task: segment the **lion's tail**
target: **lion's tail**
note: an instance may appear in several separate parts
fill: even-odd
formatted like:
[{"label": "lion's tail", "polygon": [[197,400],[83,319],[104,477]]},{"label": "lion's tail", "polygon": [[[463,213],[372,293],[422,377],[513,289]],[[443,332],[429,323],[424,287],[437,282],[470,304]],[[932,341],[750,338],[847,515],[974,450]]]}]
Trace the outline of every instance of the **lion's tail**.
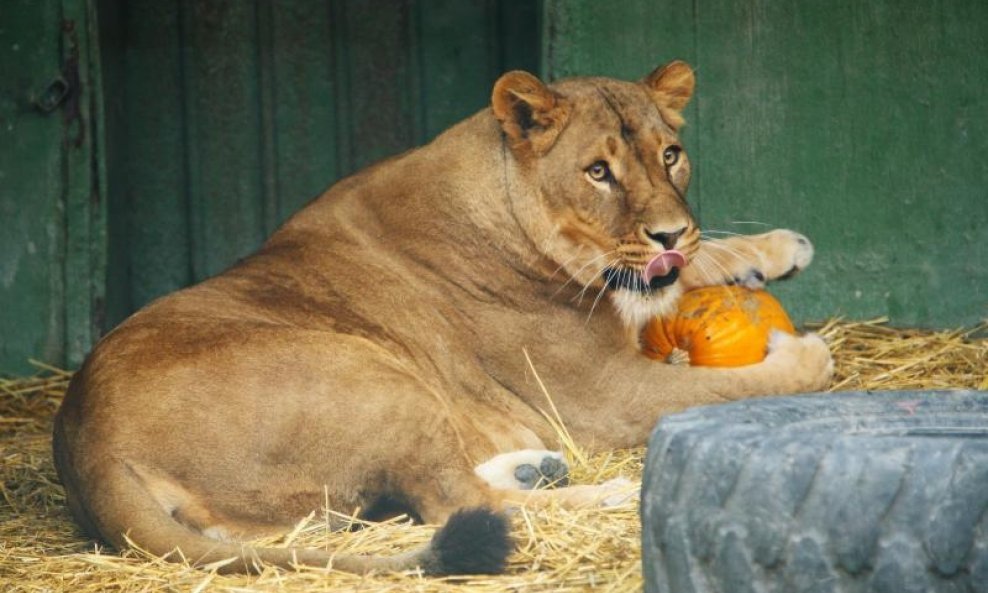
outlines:
[{"label": "lion's tail", "polygon": [[434,575],[463,574],[495,574],[503,571],[506,559],[512,548],[507,518],[486,508],[464,509],[454,514],[435,534],[429,544],[413,551],[392,556],[344,555],[316,549],[256,547],[234,542],[220,541],[204,536],[180,523],[152,498],[136,475],[122,461],[114,460],[102,465],[98,482],[102,491],[98,497],[89,497],[90,507],[86,514],[102,536],[121,550],[131,544],[174,562],[185,560],[196,566],[215,565],[220,573],[257,573],[266,563],[288,568],[300,565],[323,567],[354,573],[403,571],[419,567],[424,573]]}]

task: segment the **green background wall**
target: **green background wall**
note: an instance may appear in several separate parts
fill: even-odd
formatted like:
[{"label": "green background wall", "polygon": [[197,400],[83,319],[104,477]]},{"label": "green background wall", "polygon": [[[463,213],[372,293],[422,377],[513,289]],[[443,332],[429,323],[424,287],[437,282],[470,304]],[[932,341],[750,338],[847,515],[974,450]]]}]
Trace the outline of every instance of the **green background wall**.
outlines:
[{"label": "green background wall", "polygon": [[106,206],[103,161],[95,157],[103,151],[98,48],[92,41],[96,38],[96,23],[91,4],[69,0],[3,0],[0,4],[0,372],[26,371],[28,357],[58,364],[82,358],[103,327],[105,280]]},{"label": "green background wall", "polygon": [[[30,372],[29,357],[76,367],[97,335],[155,297],[216,273],[256,248],[281,221],[341,177],[373,161],[426,142],[448,126],[486,106],[496,76],[507,69],[539,69],[541,3],[536,0],[124,0],[2,0],[0,8],[0,208],[0,373]],[[63,68],[72,47],[62,26],[74,21],[83,49],[79,70],[103,85],[73,85],[68,100],[52,113],[42,113],[33,102]],[[64,139],[82,122],[89,126],[79,147]]]},{"label": "green background wall", "polygon": [[[637,79],[663,60],[682,57],[698,68],[698,95],[689,108],[685,140],[696,169],[690,197],[706,228],[732,232],[759,232],[764,225],[794,227],[812,236],[819,250],[814,267],[777,291],[798,319],[887,315],[898,325],[955,326],[988,317],[988,3],[977,0],[898,2],[723,0],[711,2],[548,0],[208,0],[11,0],[0,3],[0,294],[0,372],[26,372],[28,356],[74,367],[97,336],[150,299],[221,270],[251,250],[286,217],[336,179],[370,162],[426,141],[447,126],[486,105],[496,75],[513,67],[539,71],[550,79],[589,73]],[[37,107],[50,83],[60,77],[70,82],[71,93],[50,113]]]},{"label": "green background wall", "polygon": [[723,0],[683,2],[628,0],[603,10],[600,3],[587,0],[547,0],[548,24],[544,53],[547,72],[555,78],[579,74],[601,74],[638,79],[661,61],[674,57],[685,59],[697,69],[697,95],[687,112],[685,141],[696,171],[689,196],[706,228],[745,233],[761,231],[762,223],[799,229],[811,237],[817,248],[815,263],[804,275],[776,290],[797,319],[820,319],[839,314],[857,318],[886,315],[897,325],[948,326],[971,324],[988,317],[988,3],[981,0],[934,0],[926,3],[894,0]]},{"label": "green background wall", "polygon": [[369,163],[427,141],[453,123],[486,105],[492,83],[505,68],[538,68],[538,5],[533,1],[504,3],[473,0],[339,0],[332,2],[305,0],[169,0],[102,0],[105,85],[120,92],[107,94],[111,142],[122,153],[110,159],[110,252],[108,316],[112,324],[155,297],[218,272],[257,247],[278,224],[337,179]]}]

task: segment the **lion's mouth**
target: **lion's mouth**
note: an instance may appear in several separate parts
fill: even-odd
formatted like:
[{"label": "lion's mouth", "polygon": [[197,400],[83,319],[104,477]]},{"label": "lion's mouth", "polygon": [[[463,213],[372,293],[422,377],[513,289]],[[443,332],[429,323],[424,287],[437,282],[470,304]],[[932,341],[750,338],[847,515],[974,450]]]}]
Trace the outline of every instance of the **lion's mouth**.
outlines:
[{"label": "lion's mouth", "polygon": [[653,276],[647,284],[639,271],[628,268],[606,268],[602,274],[608,289],[615,290],[621,289],[644,294],[650,294],[672,284],[678,279],[680,269],[674,268],[664,276]]},{"label": "lion's mouth", "polygon": [[611,267],[604,269],[603,276],[608,288],[613,290],[622,289],[645,294],[654,292],[672,284],[678,279],[680,268],[686,265],[686,258],[681,252],[674,250],[668,250],[655,256],[647,263],[641,272],[627,267],[615,268]]}]

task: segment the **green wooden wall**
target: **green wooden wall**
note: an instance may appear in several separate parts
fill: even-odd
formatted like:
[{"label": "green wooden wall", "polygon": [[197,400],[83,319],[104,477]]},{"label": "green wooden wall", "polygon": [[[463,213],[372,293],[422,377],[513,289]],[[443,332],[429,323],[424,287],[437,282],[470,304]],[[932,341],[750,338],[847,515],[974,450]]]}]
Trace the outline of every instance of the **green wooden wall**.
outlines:
[{"label": "green wooden wall", "polygon": [[[0,373],[26,372],[28,357],[75,367],[97,336],[148,300],[219,271],[256,247],[278,223],[337,179],[367,163],[424,142],[450,124],[486,105],[493,80],[504,70],[521,67],[554,78],[588,73],[636,79],[666,59],[685,58],[698,69],[698,95],[689,108],[685,140],[696,168],[690,197],[705,227],[723,232],[756,232],[768,226],[788,226],[809,233],[819,248],[814,268],[777,290],[798,320],[887,315],[898,325],[955,326],[988,317],[988,33],[988,4],[980,0],[934,0],[930,2],[719,0],[709,2],[541,0],[4,0],[0,8]],[[51,82],[62,80],[70,91],[54,109],[39,109]]]},{"label": "green wooden wall", "polygon": [[103,52],[106,73],[112,144],[121,152],[110,159],[110,265],[108,315],[112,324],[153,298],[218,272],[254,249],[284,219],[339,178],[367,164],[422,143],[487,103],[492,83],[504,69],[539,67],[539,9],[536,1],[497,2],[486,0],[338,0],[331,2],[312,0],[104,0],[100,6],[104,21]]},{"label": "green wooden wall", "polygon": [[[494,79],[505,69],[539,69],[541,1],[537,0],[3,0],[0,4],[0,268],[0,374],[29,372],[28,357],[72,367],[78,364],[97,336],[151,299],[220,271],[257,247],[281,221],[341,177],[373,161],[423,143],[453,123],[486,106]],[[33,105],[52,79],[77,76],[68,99],[46,114]]]},{"label": "green wooden wall", "polygon": [[802,229],[819,248],[813,268],[776,291],[799,319],[819,319],[839,314],[857,318],[887,315],[897,325],[946,326],[975,323],[988,316],[988,3],[983,0],[933,0],[925,3],[894,0],[723,0],[686,2],[631,0],[606,6],[590,0],[547,0],[543,66],[551,78],[592,73],[638,79],[658,63],[674,58],[686,59],[697,69],[698,94],[687,112],[685,142],[696,171],[689,196],[706,228],[730,232],[757,232],[764,224]]},{"label": "green wooden wall", "polygon": [[68,0],[4,0],[0,5],[0,371],[24,371],[29,358],[60,363],[68,357],[77,360],[85,354],[102,328],[103,295],[105,287],[105,189],[100,183],[102,171],[97,155],[102,149],[98,48],[92,42],[96,24],[91,4]]}]

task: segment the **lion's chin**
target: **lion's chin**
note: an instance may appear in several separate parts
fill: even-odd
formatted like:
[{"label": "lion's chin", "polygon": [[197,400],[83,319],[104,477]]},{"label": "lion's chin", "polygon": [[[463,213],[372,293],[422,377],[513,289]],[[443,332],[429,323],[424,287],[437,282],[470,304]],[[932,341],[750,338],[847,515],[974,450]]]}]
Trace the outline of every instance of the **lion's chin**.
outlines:
[{"label": "lion's chin", "polygon": [[625,325],[636,330],[640,329],[653,317],[667,315],[673,311],[682,292],[680,284],[675,283],[660,290],[645,293],[631,290],[621,289],[608,291],[610,298],[615,308]]}]

